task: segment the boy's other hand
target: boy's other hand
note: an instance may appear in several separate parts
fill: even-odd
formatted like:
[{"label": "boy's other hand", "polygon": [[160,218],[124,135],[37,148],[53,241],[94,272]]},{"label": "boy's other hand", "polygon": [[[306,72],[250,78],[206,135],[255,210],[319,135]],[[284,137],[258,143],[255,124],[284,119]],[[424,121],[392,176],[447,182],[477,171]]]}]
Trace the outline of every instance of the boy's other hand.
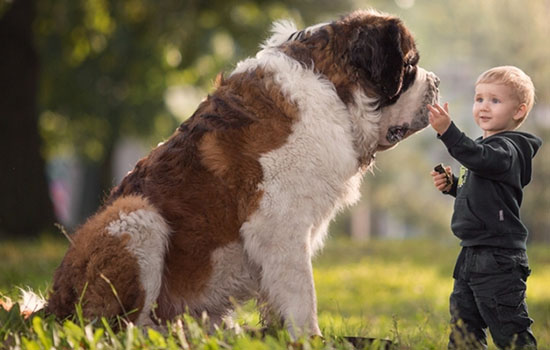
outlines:
[{"label": "boy's other hand", "polygon": [[[447,192],[451,190],[452,184],[447,183],[446,174],[442,173],[439,173],[434,170],[433,169],[430,173],[432,177],[434,182],[434,186],[440,191],[445,192]],[[452,179],[452,171],[450,166],[446,166],[445,168],[447,172],[451,177]]]},{"label": "boy's other hand", "polygon": [[432,127],[439,135],[443,135],[447,130],[451,123],[451,118],[448,112],[448,103],[445,103],[443,107],[436,103],[433,105],[427,105],[429,112],[429,122]]}]

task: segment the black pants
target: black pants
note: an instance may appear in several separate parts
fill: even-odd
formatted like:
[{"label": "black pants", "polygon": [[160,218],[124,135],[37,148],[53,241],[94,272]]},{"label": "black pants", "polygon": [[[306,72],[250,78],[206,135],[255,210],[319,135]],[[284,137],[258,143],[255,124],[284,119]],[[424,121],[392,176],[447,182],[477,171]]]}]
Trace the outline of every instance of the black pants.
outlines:
[{"label": "black pants", "polygon": [[458,257],[453,276],[455,279],[453,291],[450,298],[451,330],[449,349],[464,349],[470,350],[487,348],[486,329],[489,328],[494,342],[500,349],[536,349],[536,341],[530,327],[533,321],[529,317],[525,300],[526,280],[530,273],[526,251],[519,249],[507,249],[491,247],[480,246],[476,247],[464,247]]}]

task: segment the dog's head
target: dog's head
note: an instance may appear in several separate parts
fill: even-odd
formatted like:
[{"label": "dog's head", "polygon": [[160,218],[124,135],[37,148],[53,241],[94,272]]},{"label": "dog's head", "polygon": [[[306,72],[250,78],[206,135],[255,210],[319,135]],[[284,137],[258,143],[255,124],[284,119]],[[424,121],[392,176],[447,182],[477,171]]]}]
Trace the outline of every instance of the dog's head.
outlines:
[{"label": "dog's head", "polygon": [[420,56],[417,50],[413,36],[399,18],[371,11],[356,11],[335,24],[351,29],[347,50],[350,64],[355,70],[359,83],[367,93],[376,97],[381,116],[379,123],[378,143],[377,150],[384,150],[392,147],[405,138],[424,128],[428,125],[428,113],[426,104],[432,104],[437,100],[439,80],[435,75],[418,66]]},{"label": "dog's head", "polygon": [[385,150],[393,147],[400,141],[413,134],[423,129],[429,124],[427,104],[432,104],[438,100],[438,92],[439,78],[432,73],[418,67],[415,74],[414,81],[408,88],[401,93],[399,98],[391,103],[382,107],[382,115],[379,126],[379,137],[377,150]]},{"label": "dog's head", "polygon": [[[428,126],[428,113],[426,105],[437,101],[439,79],[432,73],[426,71],[418,66],[419,56],[413,36],[399,18],[370,10],[359,10],[334,22],[321,24],[298,31],[289,23],[279,23],[274,36],[270,38],[264,47],[279,46],[289,55],[314,68],[331,80],[343,102],[364,114],[358,119],[377,119],[375,125],[378,129],[378,141],[375,150],[384,150],[390,148],[405,138]],[[372,127],[374,123],[365,123]]]}]

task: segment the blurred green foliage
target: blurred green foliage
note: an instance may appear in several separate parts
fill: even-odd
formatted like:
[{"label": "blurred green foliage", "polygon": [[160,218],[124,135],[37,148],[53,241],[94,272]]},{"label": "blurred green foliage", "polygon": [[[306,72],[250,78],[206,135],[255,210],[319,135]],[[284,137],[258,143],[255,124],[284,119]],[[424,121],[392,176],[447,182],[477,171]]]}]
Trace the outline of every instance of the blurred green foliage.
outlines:
[{"label": "blurred green foliage", "polygon": [[[65,152],[73,152],[94,162],[108,160],[117,139],[123,135],[132,135],[146,138],[152,146],[170,135],[180,121],[166,109],[164,97],[170,86],[194,86],[206,92],[210,89],[214,78],[218,72],[229,69],[240,59],[255,52],[268,31],[271,22],[280,18],[293,18],[301,25],[304,20],[302,14],[313,14],[314,2],[291,5],[292,1],[227,1],[133,0],[123,1],[101,0],[42,0],[38,2],[38,18],[36,25],[36,35],[42,61],[41,98],[42,113],[40,123],[49,156]],[[315,2],[327,12],[342,6],[329,1]]]},{"label": "blurred green foliage", "polygon": [[[100,205],[101,198],[114,185],[113,158],[117,143],[122,138],[140,138],[149,148],[168,138],[180,123],[192,114],[199,101],[211,90],[215,76],[220,72],[230,70],[241,59],[254,53],[266,36],[273,21],[282,18],[293,18],[301,27],[304,23],[317,22],[322,14],[333,13],[348,6],[348,2],[318,1],[286,1],[264,0],[251,1],[221,0],[212,1],[150,0],[42,0],[36,1],[37,13],[35,31],[41,62],[39,106],[40,112],[39,124],[42,137],[45,141],[44,153],[47,159],[58,157],[77,157],[85,169],[84,187],[81,203],[77,203],[78,221],[82,221]],[[172,108],[173,95],[177,95],[174,104],[187,106],[183,111]]]}]

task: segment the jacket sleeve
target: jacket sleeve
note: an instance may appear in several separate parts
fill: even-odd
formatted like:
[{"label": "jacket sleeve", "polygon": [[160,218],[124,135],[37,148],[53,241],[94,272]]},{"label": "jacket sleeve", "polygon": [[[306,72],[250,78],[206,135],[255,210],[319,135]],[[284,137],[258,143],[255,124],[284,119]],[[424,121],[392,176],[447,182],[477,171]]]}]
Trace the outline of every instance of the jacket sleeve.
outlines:
[{"label": "jacket sleeve", "polygon": [[485,177],[492,178],[499,178],[510,169],[513,162],[513,158],[518,156],[516,149],[510,141],[504,138],[497,137],[488,142],[482,143],[478,143],[468,137],[458,129],[458,127],[452,122],[447,131],[442,135],[437,135],[446,146],[451,156],[471,171]]}]

